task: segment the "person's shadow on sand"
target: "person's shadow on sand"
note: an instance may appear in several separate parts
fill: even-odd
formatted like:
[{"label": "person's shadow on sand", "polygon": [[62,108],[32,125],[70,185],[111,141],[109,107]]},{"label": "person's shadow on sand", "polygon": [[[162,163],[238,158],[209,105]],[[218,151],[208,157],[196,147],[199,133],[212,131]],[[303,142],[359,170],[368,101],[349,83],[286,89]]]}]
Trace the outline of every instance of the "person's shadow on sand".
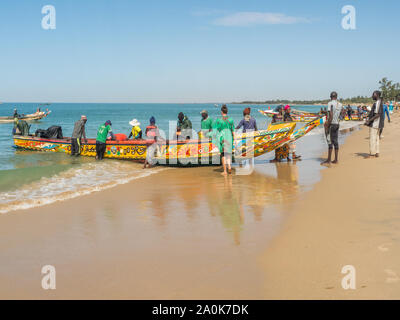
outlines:
[{"label": "person's shadow on sand", "polygon": [[359,157],[363,157],[365,159],[369,158],[371,156],[367,153],[357,152],[359,153],[355,153],[355,155]]}]

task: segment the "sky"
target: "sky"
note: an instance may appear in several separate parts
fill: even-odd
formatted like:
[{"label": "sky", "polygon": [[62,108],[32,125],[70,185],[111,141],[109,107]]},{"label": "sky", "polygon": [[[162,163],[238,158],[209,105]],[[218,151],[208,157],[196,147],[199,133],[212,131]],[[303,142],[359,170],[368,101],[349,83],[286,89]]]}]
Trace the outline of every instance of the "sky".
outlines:
[{"label": "sky", "polygon": [[[331,91],[336,89],[341,97],[368,95],[378,87],[378,82],[383,76],[400,82],[400,64],[398,60],[400,45],[398,34],[400,30],[400,0],[348,0],[344,1],[328,0],[153,0],[140,1],[132,0],[17,0],[0,0],[0,101],[6,102],[227,102],[248,100],[291,99],[327,99]],[[342,29],[342,7],[349,4],[355,7],[356,30]],[[51,4],[56,10],[56,29],[42,29],[42,7]]]}]

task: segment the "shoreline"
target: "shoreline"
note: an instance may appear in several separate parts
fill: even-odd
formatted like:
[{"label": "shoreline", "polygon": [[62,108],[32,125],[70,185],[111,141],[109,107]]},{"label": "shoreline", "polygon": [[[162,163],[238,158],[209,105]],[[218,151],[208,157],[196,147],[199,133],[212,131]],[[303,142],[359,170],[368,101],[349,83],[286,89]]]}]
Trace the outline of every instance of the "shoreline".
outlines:
[{"label": "shoreline", "polygon": [[[265,286],[264,297],[268,299],[400,299],[400,258],[395,254],[400,248],[400,238],[398,232],[400,225],[398,214],[400,207],[400,190],[395,183],[400,177],[398,169],[400,149],[397,143],[400,136],[398,129],[400,121],[398,114],[393,114],[391,124],[386,123],[381,142],[381,156],[377,159],[365,159],[369,149],[368,128],[364,127],[350,136],[340,150],[339,159],[340,163],[322,172],[322,179],[296,205],[296,209],[291,212],[283,224],[281,231],[264,254],[259,257],[259,262],[265,273]],[[347,265],[354,266],[356,273],[356,290],[343,290],[341,283],[343,277],[342,268]]]},{"label": "shoreline", "polygon": [[[286,163],[265,166],[266,172],[255,172],[250,176],[237,176],[223,179],[216,168],[203,168],[169,169],[145,178],[145,183],[139,179],[99,192],[26,210],[21,210],[0,216],[0,258],[6,262],[0,268],[0,297],[11,299],[177,299],[274,299],[296,297],[297,281],[288,280],[287,272],[294,272],[287,263],[298,264],[296,252],[288,251],[287,241],[299,242],[292,229],[297,229],[298,225],[306,230],[305,239],[310,236],[298,213],[300,204],[314,195],[327,178],[330,171],[336,171],[339,167],[315,171],[317,148],[298,164]],[[39,287],[41,266],[47,264],[56,265],[58,286],[55,292],[44,291]],[[355,137],[364,134],[365,130],[351,129],[356,131],[345,138],[343,161],[339,166],[349,167],[344,156],[347,150],[360,142]],[[327,240],[323,231],[315,240],[322,244]],[[309,272],[311,267],[305,263],[298,265]],[[302,278],[314,281],[306,273]],[[323,175],[315,181],[317,171]],[[305,170],[312,165],[314,173]],[[314,297],[305,293],[300,298]],[[314,136],[314,143],[322,138]],[[196,184],[190,183],[195,176]],[[316,297],[326,298],[319,293]],[[271,258],[278,263],[271,264]],[[310,173],[315,176],[310,181]]]}]

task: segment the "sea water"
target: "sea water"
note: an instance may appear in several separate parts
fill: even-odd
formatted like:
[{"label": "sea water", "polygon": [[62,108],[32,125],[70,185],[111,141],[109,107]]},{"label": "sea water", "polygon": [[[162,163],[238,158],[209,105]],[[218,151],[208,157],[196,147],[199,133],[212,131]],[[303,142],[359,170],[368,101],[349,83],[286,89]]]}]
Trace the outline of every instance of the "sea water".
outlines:
[{"label": "sea water", "polygon": [[[4,213],[14,210],[28,208],[87,194],[154,174],[166,168],[155,168],[148,170],[143,170],[142,165],[128,161],[106,159],[101,162],[89,157],[71,157],[66,154],[18,150],[13,147],[12,132],[13,124],[0,124],[0,213]],[[31,122],[30,133],[34,133],[37,129],[45,129],[53,125],[61,126],[64,136],[71,136],[75,121],[79,120],[81,115],[86,115],[88,119],[86,126],[86,134],[88,138],[96,138],[97,128],[107,120],[112,120],[113,133],[123,133],[128,135],[131,127],[128,122],[135,118],[140,122],[143,130],[148,124],[151,116],[156,117],[156,124],[169,136],[170,121],[176,122],[178,113],[183,112],[191,120],[194,130],[199,131],[201,119],[200,111],[204,109],[208,110],[209,116],[215,118],[220,116],[220,104],[211,103],[207,104],[133,104],[71,103],[55,103],[48,106],[40,106],[43,112],[46,107],[51,111],[49,116],[37,122]],[[236,125],[243,117],[243,108],[250,106],[252,110],[252,116],[256,118],[258,129],[265,129],[270,119],[259,113],[257,109],[266,109],[266,105],[250,105],[228,104],[229,113]],[[27,114],[34,113],[39,106],[37,103],[2,103],[0,107],[0,116],[9,116],[13,114],[13,108],[17,109],[19,114]],[[321,136],[315,140],[307,139],[302,139],[302,150],[309,150],[311,155],[319,153],[324,145],[323,128],[317,128],[309,134]],[[320,110],[321,106],[295,106],[300,110],[315,112]],[[344,123],[348,127],[354,126],[354,123]],[[262,163],[269,155],[260,157]]]}]

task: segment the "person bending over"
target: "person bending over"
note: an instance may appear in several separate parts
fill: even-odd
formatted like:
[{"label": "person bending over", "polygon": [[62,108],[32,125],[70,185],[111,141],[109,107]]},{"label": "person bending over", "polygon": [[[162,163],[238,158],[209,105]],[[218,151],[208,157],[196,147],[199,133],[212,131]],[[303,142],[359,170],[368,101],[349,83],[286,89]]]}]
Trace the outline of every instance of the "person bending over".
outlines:
[{"label": "person bending over", "polygon": [[112,140],[115,140],[115,137],[112,131],[112,124],[110,120],[107,120],[105,123],[100,126],[97,133],[96,144],[96,159],[101,160],[103,159],[106,148],[106,142],[108,135],[110,135]]}]

